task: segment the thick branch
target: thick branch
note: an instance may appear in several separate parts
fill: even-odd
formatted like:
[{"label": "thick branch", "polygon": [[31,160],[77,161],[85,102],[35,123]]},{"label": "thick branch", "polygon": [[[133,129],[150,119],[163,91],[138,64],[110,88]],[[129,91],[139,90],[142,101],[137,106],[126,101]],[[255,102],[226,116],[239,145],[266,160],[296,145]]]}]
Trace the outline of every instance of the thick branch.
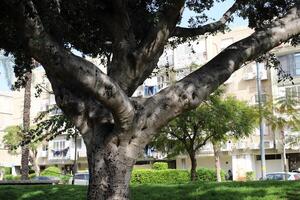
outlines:
[{"label": "thick branch", "polygon": [[202,67],[175,84],[163,90],[145,102],[146,108],[141,116],[147,125],[147,127],[152,127],[151,130],[145,132],[140,138],[142,141],[146,141],[150,140],[158,129],[167,123],[167,122],[185,111],[195,108],[211,93],[220,85],[228,79],[234,71],[238,70],[246,61],[251,61],[260,55],[269,51],[283,42],[300,33],[300,5],[297,6],[299,7],[291,9],[285,17],[278,19],[269,27],[254,33],[248,37],[237,42],[231,45]]},{"label": "thick branch", "polygon": [[49,81],[54,82],[58,81],[71,91],[78,94],[87,93],[92,96],[112,111],[116,124],[118,128],[127,130],[131,124],[133,118],[134,112],[133,106],[127,96],[117,84],[115,84],[113,80],[106,75],[97,67],[84,59],[74,55],[65,49],[52,39],[45,31],[42,23],[32,2],[31,2],[26,5],[21,5],[24,9],[23,15],[24,17],[24,27],[25,25],[24,34],[28,42],[28,47],[33,57],[43,65],[46,71],[48,76],[52,77]]},{"label": "thick branch", "polygon": [[224,26],[227,21],[229,21],[229,20],[233,14],[238,8],[239,0],[236,0],[236,1],[223,15],[218,21],[211,23],[195,28],[176,27],[173,32],[171,36],[180,37],[192,37],[196,36],[203,35],[206,33],[212,33],[217,31]]},{"label": "thick branch", "polygon": [[[109,72],[109,76],[118,81],[118,83],[121,87],[129,96],[133,94],[137,87],[143,83],[145,79],[149,77],[149,76],[155,68],[159,58],[163,52],[165,44],[170,36],[170,33],[174,28],[180,17],[184,7],[184,0],[181,0],[172,2],[165,10],[160,11],[159,16],[158,22],[154,24],[147,35],[143,41],[141,41],[138,47],[128,55],[126,55],[127,61],[134,60],[134,62],[128,63],[124,62],[122,69],[116,65],[111,68]],[[116,59],[120,62],[122,62],[122,59]]]}]

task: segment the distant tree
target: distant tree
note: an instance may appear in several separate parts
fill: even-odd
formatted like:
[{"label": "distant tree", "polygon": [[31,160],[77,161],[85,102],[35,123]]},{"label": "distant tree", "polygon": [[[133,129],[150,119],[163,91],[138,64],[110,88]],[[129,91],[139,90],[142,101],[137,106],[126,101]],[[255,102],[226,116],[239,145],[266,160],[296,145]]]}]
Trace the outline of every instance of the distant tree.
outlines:
[{"label": "distant tree", "polygon": [[[4,130],[5,134],[3,137],[3,142],[5,145],[10,151],[10,153],[15,154],[17,154],[17,149],[24,140],[24,132],[20,126],[9,126]],[[33,167],[34,170],[36,175],[38,176],[40,173],[40,168],[37,162],[37,148],[40,144],[40,142],[34,141],[36,142],[31,142],[26,145],[28,149],[28,158]],[[28,131],[31,132],[31,130]]]},{"label": "distant tree", "polygon": [[191,181],[197,180],[196,173],[197,164],[196,159],[196,154],[209,140],[213,143],[216,161],[217,176],[219,181],[220,179],[219,146],[230,137],[236,137],[236,138],[249,135],[252,131],[254,127],[256,112],[245,103],[230,97],[223,99],[221,97],[221,91],[218,90],[196,109],[179,116],[170,122],[166,127],[162,129],[162,133],[155,137],[151,145],[157,149],[168,154],[170,156],[178,155],[180,153],[188,153],[191,161]]},{"label": "distant tree", "polygon": [[[272,131],[279,131],[280,139],[283,148],[282,157],[284,165],[284,171],[288,173],[288,165],[286,159],[286,145],[294,143],[296,137],[293,138],[291,132],[300,130],[300,122],[299,103],[298,99],[292,96],[286,95],[285,97],[281,97],[274,100],[275,101],[270,101],[265,104],[262,109],[262,113],[263,117],[266,121],[267,124],[271,127]],[[290,132],[288,135],[285,133]]]},{"label": "distant tree", "polygon": [[234,139],[238,139],[249,136],[253,131],[255,127],[257,120],[257,113],[255,108],[249,106],[244,102],[231,97],[229,97],[223,100],[223,99],[217,96],[213,96],[210,101],[210,104],[207,104],[208,108],[207,113],[205,114],[207,121],[205,124],[205,130],[211,134],[212,136],[210,140],[213,146],[214,155],[217,180],[219,182],[221,182],[221,174],[220,155],[220,151],[223,144],[230,140]]}]

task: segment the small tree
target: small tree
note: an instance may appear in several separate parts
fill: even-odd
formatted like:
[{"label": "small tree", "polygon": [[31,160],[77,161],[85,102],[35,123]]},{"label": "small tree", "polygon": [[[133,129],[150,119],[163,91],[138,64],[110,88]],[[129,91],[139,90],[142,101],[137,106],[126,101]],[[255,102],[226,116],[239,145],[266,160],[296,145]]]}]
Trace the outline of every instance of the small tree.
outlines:
[{"label": "small tree", "polygon": [[214,96],[211,99],[210,104],[207,104],[208,108],[206,116],[208,121],[205,124],[205,130],[211,134],[212,136],[210,140],[213,145],[213,149],[214,153],[217,181],[221,183],[221,173],[220,156],[220,152],[222,144],[233,138],[238,139],[249,135],[252,133],[256,123],[257,115],[256,110],[250,107],[244,102],[243,102],[231,97],[229,97],[223,100],[218,96]]},{"label": "small tree", "polygon": [[[191,161],[191,181],[197,180],[196,173],[197,164],[196,159],[196,154],[198,150],[206,144],[209,140],[213,142],[215,155],[218,155],[219,149],[221,142],[232,136],[237,137],[250,134],[254,127],[255,115],[255,111],[244,103],[233,98],[229,97],[224,100],[219,96],[223,93],[219,90],[212,95],[211,95],[207,101],[199,106],[198,108],[182,115],[172,121],[162,130],[162,134],[156,137],[152,144],[158,149],[166,153],[170,156],[176,155],[180,153],[188,153]],[[216,164],[218,173],[218,180],[221,180],[220,171],[219,156],[216,156]]]},{"label": "small tree", "polygon": [[[10,153],[14,154],[18,153],[16,151],[16,147],[17,147],[25,140],[24,137],[24,132],[20,126],[9,126],[3,131],[7,133],[3,136],[3,141],[6,146],[10,149]],[[40,143],[41,142],[34,141],[36,142],[31,142],[26,145],[28,149],[28,158],[32,165],[37,176],[40,174],[40,168],[37,162],[37,148]],[[31,131],[30,129],[29,132]]]}]

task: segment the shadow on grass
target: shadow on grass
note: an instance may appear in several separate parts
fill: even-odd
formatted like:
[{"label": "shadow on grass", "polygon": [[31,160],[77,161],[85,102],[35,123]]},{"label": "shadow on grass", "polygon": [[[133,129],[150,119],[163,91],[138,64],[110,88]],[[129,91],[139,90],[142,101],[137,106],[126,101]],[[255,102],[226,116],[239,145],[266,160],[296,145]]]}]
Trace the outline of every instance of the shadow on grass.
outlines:
[{"label": "shadow on grass", "polygon": [[45,185],[31,186],[33,185],[29,185],[25,186],[1,186],[0,189],[0,200],[82,200],[86,199],[86,190],[87,188],[82,186],[60,185],[55,186]]}]

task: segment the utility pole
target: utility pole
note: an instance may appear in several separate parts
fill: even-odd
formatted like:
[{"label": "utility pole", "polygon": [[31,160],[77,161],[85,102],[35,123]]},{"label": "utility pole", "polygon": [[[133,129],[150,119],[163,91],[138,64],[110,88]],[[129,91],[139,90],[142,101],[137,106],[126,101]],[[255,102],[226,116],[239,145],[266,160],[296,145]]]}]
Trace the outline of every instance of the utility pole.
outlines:
[{"label": "utility pole", "polygon": [[73,170],[72,168],[73,174],[72,181],[72,185],[74,185],[75,179],[75,175],[77,171],[77,136],[76,132],[74,138],[75,148],[74,157]]},{"label": "utility pole", "polygon": [[262,179],[265,180],[266,178],[266,169],[265,156],[264,139],[264,132],[262,120],[262,111],[261,94],[261,80],[259,63],[257,61],[256,64],[257,78],[256,76],[257,84],[258,100],[259,108],[259,116],[260,140],[260,145],[261,163],[261,171]]}]

